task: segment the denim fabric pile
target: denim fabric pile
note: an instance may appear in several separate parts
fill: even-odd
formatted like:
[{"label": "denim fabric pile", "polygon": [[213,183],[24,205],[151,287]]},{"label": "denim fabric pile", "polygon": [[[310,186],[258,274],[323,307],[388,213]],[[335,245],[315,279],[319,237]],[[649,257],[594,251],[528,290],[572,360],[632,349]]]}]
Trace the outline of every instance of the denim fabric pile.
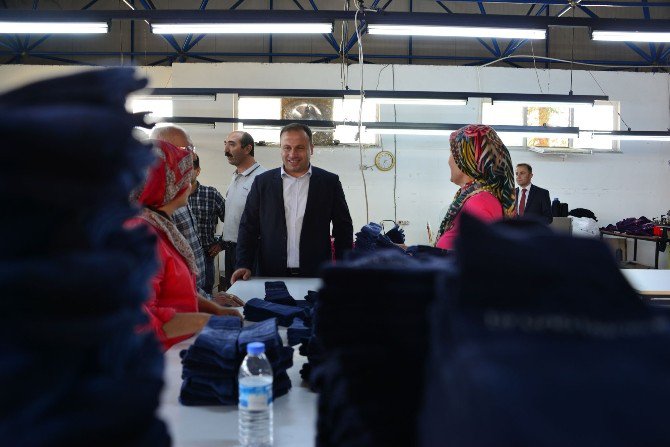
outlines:
[{"label": "denim fabric pile", "polygon": [[[670,425],[665,417],[670,396],[670,354],[667,348],[670,342],[670,321],[658,310],[646,307],[623,277],[607,247],[597,240],[554,235],[546,229],[516,229],[511,225],[500,224],[490,227],[470,219],[463,219],[462,236],[456,246],[460,274],[447,279],[431,313],[431,353],[428,364],[429,376],[425,389],[425,406],[421,418],[422,445],[553,446],[591,446],[670,445]],[[486,262],[482,263],[482,253],[486,253]]]},{"label": "denim fabric pile", "polygon": [[144,229],[124,230],[123,223],[138,212],[128,201],[131,191],[142,182],[147,167],[154,161],[151,147],[139,143],[131,135],[134,126],[143,125],[143,117],[130,115],[125,110],[126,95],[144,86],[147,82],[135,78],[134,70],[108,69],[43,81],[0,96],[0,132],[4,141],[0,156],[0,186],[5,193],[0,224],[0,294],[3,298],[3,310],[0,314],[0,381],[4,384],[0,404],[0,440],[7,446],[165,446],[171,443],[164,424],[155,417],[162,380],[163,358],[152,333],[136,334],[137,327],[147,323],[140,306],[147,297],[149,280],[155,269],[154,240]]},{"label": "denim fabric pile", "polygon": [[416,423],[409,422],[408,415],[416,415],[420,408],[425,359],[428,347],[427,307],[435,295],[436,279],[448,266],[446,260],[440,258],[418,259],[390,250],[373,252],[368,256],[338,264],[323,271],[324,286],[319,292],[314,328],[317,340],[323,347],[324,361],[313,369],[312,376],[313,386],[320,391],[317,446],[361,445],[366,446],[412,445],[417,438]]},{"label": "denim fabric pile", "polygon": [[266,354],[273,370],[273,397],[279,397],[287,393],[291,387],[291,382],[286,371],[293,365],[293,348],[283,346],[277,330],[277,321],[273,319],[241,328],[241,321],[235,317],[218,316],[211,319],[190,347],[180,353],[183,367],[182,374],[183,379],[180,396],[180,402],[185,405],[232,405],[238,403],[238,373],[239,367],[246,353],[246,345],[251,342],[264,342],[266,349]]},{"label": "denim fabric pile", "polygon": [[670,397],[670,352],[670,323],[663,311],[646,307],[622,276],[607,248],[600,241],[557,235],[544,226],[515,221],[486,225],[463,215],[461,234],[452,260],[407,257],[394,253],[375,253],[325,269],[316,314],[315,332],[323,347],[324,362],[312,373],[320,389],[317,446],[364,446],[409,445],[436,446],[579,446],[670,445],[670,425],[665,422],[666,407]]}]

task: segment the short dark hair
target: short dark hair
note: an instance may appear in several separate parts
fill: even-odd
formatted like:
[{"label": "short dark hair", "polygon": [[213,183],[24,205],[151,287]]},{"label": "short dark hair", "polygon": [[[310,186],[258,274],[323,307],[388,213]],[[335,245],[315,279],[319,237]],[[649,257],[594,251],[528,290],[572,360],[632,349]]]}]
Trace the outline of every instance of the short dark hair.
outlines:
[{"label": "short dark hair", "polygon": [[309,139],[310,144],[312,144],[312,130],[307,125],[300,123],[290,123],[282,128],[280,132],[280,138],[285,132],[292,131],[304,131],[307,135]]},{"label": "short dark hair", "polygon": [[528,171],[531,175],[532,173],[532,169],[531,165],[530,165],[526,163],[520,163],[515,166],[519,167],[523,167],[527,168]]},{"label": "short dark hair", "polygon": [[250,154],[253,158],[254,154],[254,140],[252,136],[248,133],[243,131],[238,131],[241,133],[240,144],[242,148],[244,148],[250,144],[252,148]]},{"label": "short dark hair", "polygon": [[200,169],[200,166],[199,157],[195,151],[192,151],[193,167],[195,169]]}]

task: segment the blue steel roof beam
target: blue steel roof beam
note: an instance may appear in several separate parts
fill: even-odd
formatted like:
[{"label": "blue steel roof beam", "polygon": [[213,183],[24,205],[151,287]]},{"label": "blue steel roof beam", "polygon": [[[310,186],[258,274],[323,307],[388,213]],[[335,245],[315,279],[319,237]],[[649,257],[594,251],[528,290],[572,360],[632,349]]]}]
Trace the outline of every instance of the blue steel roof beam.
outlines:
[{"label": "blue steel roof beam", "polygon": [[[193,34],[188,34],[186,38],[182,47],[182,52],[186,52],[193,37]],[[201,4],[199,8],[201,10],[205,10],[208,3],[208,0],[202,0]]]},{"label": "blue steel roof beam", "polygon": [[[636,45],[630,42],[624,42],[627,46],[642,57],[646,62],[653,63],[654,55],[653,51],[650,55],[647,54],[640,48]],[[587,7],[581,4],[577,4],[578,9],[579,8],[588,15],[592,18],[596,19],[600,17],[596,13],[592,11]]]},{"label": "blue steel roof beam", "polygon": [[[178,56],[171,52],[144,52],[140,51],[130,52],[75,52],[64,51],[62,52],[42,52],[30,54],[35,57],[63,55],[87,56],[100,57],[113,57],[121,55],[126,56],[167,56],[163,59],[175,58]],[[414,55],[410,56],[414,59],[434,60],[469,61],[477,61],[480,63],[492,62],[498,58],[486,58],[467,56],[449,56],[427,55]],[[216,52],[189,53],[189,56],[222,57],[268,57],[270,53],[238,53]],[[575,62],[592,64],[596,64],[618,66],[637,66],[644,65],[637,61],[605,60],[589,60],[575,60]],[[276,57],[293,57],[316,58],[324,58],[333,57],[333,54],[315,53],[272,53]],[[368,54],[365,58],[374,59],[406,59],[408,55]],[[13,51],[0,51],[0,56],[13,56],[17,53]],[[550,60],[542,56],[537,56],[536,59],[541,62],[549,61],[555,64],[560,62]],[[532,58],[520,58],[515,60],[521,63],[532,63]],[[666,49],[666,57],[670,55],[670,49]]]},{"label": "blue steel roof beam", "polygon": [[[28,48],[29,43],[31,35],[30,34],[26,34],[28,35],[25,35],[22,47],[24,50]],[[34,0],[33,3],[32,9],[35,10],[37,10],[39,4],[39,0]]]},{"label": "blue steel roof beam", "polygon": [[[335,50],[338,54],[339,57],[340,48],[332,32],[327,34],[323,34],[323,36],[328,42]],[[312,7],[314,11],[318,11],[318,9],[314,1],[315,0],[309,0],[309,2]],[[303,9],[297,0],[293,1],[300,6],[300,9]],[[391,1],[393,0],[389,0],[389,4]]]},{"label": "blue steel roof beam", "polygon": [[91,0],[90,2],[80,9],[84,10],[88,9],[92,6],[96,4],[99,0]]},{"label": "blue steel roof beam", "polygon": [[[581,2],[582,5],[589,7],[644,7],[645,5],[642,1],[619,1],[597,0],[586,0]],[[547,5],[566,6],[566,0],[480,0],[484,3],[505,4],[536,4]],[[670,7],[670,2],[656,2],[646,5],[648,7]],[[448,0],[452,2],[471,3],[477,0]],[[444,0],[432,0],[439,4]]]},{"label": "blue steel roof beam", "polygon": [[[512,39],[508,44],[506,48],[502,54],[502,58],[511,55],[521,44],[525,43],[525,39],[519,42],[517,39]],[[548,5],[544,3],[540,8],[535,14],[535,16],[539,16],[546,10],[548,10]],[[528,12],[527,11],[526,16],[530,16],[531,13],[536,5],[532,5]]]},{"label": "blue steel roof beam", "polygon": [[[173,48],[177,53],[181,52],[181,48],[177,42],[173,35],[160,34]],[[145,9],[152,10],[156,9],[151,0],[140,0],[140,2]]]},{"label": "blue steel roof beam", "polygon": [[203,60],[203,61],[215,63],[221,62],[223,61],[219,60],[203,56],[201,56],[193,54],[189,54],[189,57],[191,57],[195,59]]},{"label": "blue steel roof beam", "polygon": [[65,58],[51,56],[43,55],[31,54],[31,56],[44,59],[67,63],[75,65],[97,66],[98,64],[79,61],[74,60]]},{"label": "blue steel roof beam", "polygon": [[[650,54],[655,60],[657,52],[655,44],[650,42],[649,47]],[[650,15],[650,11],[647,5],[642,8],[645,20],[649,20],[651,19]],[[648,0],[642,0],[642,3],[647,4],[648,4]]]},{"label": "blue steel roof beam", "polygon": [[453,10],[452,12],[446,5],[445,6],[441,0],[437,0],[437,4],[443,8],[447,13],[452,14],[453,14]]}]

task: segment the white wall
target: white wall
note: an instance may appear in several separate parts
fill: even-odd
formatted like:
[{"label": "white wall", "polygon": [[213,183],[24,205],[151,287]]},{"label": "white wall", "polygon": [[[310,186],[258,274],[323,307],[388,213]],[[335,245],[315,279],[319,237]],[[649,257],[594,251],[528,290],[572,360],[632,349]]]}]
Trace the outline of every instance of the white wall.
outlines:
[{"label": "white wall", "polygon": [[[602,226],[627,217],[645,215],[650,218],[664,214],[670,209],[670,142],[621,142],[622,154],[573,155],[566,157],[542,155],[517,148],[510,149],[513,163],[526,162],[533,166],[535,183],[550,190],[550,195],[570,204],[570,208],[582,207],[593,210]],[[392,136],[382,138],[382,147],[397,152],[397,171],[381,172],[373,169],[365,170],[370,220],[397,219],[411,222],[405,229],[409,243],[427,243],[425,224],[430,221],[434,231],[457,188],[449,182],[447,137],[398,136],[396,147]],[[528,69],[431,66],[395,66],[365,65],[365,89],[467,91],[534,93],[566,93],[570,90],[570,72],[563,70],[535,70]],[[249,63],[188,64],[142,69],[155,86],[192,87],[319,88],[341,89],[340,66],[336,64],[271,64]],[[611,100],[620,101],[622,117],[633,130],[663,130],[670,127],[670,74],[574,71],[572,78],[574,94],[603,94],[594,77]],[[365,203],[358,148],[337,146],[317,149],[312,162],[341,176],[356,230],[366,222]],[[202,183],[214,185],[224,193],[233,171],[223,155],[223,140],[232,126],[218,125],[216,129],[199,126],[188,127],[201,154],[203,168]],[[468,105],[459,107],[397,106],[397,121],[477,123],[480,116],[480,103],[472,100]],[[220,95],[215,102],[175,102],[175,115],[228,117],[234,115],[235,103],[233,95]],[[0,90],[21,80],[44,67],[0,66]],[[280,166],[280,156],[276,147],[258,147],[256,159],[269,168]],[[357,65],[348,68],[348,86],[355,91],[359,88],[360,71]],[[640,242],[639,259],[648,264],[654,262],[651,244]],[[364,165],[373,165],[377,148],[364,149]],[[383,106],[382,121],[394,121],[393,106]],[[395,211],[393,188],[394,174],[397,182]],[[49,66],[51,74],[62,68]],[[662,265],[666,264],[666,255],[661,254]]]}]

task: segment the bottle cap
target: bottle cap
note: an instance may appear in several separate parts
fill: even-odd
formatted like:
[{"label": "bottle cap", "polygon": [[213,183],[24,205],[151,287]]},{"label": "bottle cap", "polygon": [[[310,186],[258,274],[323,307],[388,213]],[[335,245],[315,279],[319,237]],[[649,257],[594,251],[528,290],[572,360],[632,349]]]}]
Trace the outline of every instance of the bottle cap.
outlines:
[{"label": "bottle cap", "polygon": [[263,342],[252,342],[247,345],[247,353],[249,354],[256,355],[261,354],[265,352],[265,346]]}]

